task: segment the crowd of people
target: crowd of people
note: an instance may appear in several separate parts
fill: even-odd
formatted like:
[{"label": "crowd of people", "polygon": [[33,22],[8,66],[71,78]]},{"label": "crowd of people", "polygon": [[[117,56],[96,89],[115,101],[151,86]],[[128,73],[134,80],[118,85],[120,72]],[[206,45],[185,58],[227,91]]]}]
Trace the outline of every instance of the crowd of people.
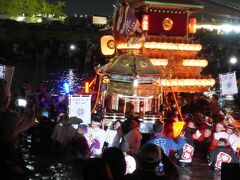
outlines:
[{"label": "crowd of people", "polygon": [[[138,118],[130,114],[126,115],[126,119],[123,121],[118,120],[113,122],[108,120],[99,112],[93,113],[90,124],[82,124],[82,120],[76,117],[68,117],[66,99],[62,98],[61,103],[53,103],[51,95],[48,91],[45,83],[40,83],[38,92],[34,94],[26,81],[24,84],[18,96],[27,99],[27,105],[24,109],[20,108],[12,108],[17,105],[11,102],[11,94],[7,82],[1,78],[0,85],[0,120],[1,167],[4,171],[4,175],[10,179],[26,179],[29,175],[19,150],[19,138],[22,133],[26,133],[30,135],[35,146],[42,147],[49,152],[64,154],[71,154],[73,158],[82,162],[82,172],[79,179],[149,179],[180,179],[176,165],[184,167],[192,164],[196,153],[206,160],[206,167],[207,163],[213,171],[220,171],[225,164],[235,164],[239,169],[240,130],[237,121],[235,120],[219,106],[215,95],[209,100],[201,94],[196,94],[192,97],[189,96],[178,98],[182,114],[180,115],[171,96],[166,97],[167,103],[161,109],[161,114],[166,114],[163,118],[158,120],[152,125],[152,129],[148,135],[141,133],[139,129],[139,124],[145,122],[140,122]],[[180,134],[175,137],[174,132],[174,123],[181,121],[181,115],[184,119],[185,124]]]}]

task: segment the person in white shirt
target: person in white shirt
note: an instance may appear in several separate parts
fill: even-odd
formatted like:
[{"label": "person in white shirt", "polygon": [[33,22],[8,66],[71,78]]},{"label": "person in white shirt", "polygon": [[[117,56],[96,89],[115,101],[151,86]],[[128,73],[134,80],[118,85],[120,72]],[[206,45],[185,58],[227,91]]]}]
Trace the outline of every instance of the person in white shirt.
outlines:
[{"label": "person in white shirt", "polygon": [[102,118],[96,115],[92,117],[91,123],[91,127],[88,128],[90,136],[88,141],[91,141],[90,150],[91,148],[92,156],[97,156],[101,155],[103,146],[105,141],[106,141],[106,134],[105,130],[101,129],[101,124]]},{"label": "person in white shirt", "polygon": [[113,142],[118,130],[121,126],[122,122],[119,120],[115,120],[117,121],[113,122],[112,127],[109,127],[106,131],[106,139],[107,147],[111,147],[113,146]]},{"label": "person in white shirt", "polygon": [[221,138],[228,139],[229,135],[226,132],[226,130],[223,123],[220,122],[216,124],[215,129],[215,134],[214,132],[213,137],[210,147],[210,151],[211,151],[217,148],[218,144],[218,140]]},{"label": "person in white shirt", "polygon": [[226,128],[226,132],[229,136],[228,138],[228,142],[232,149],[236,152],[237,152],[238,146],[240,142],[240,139],[235,132],[235,127],[231,125],[227,125]]},{"label": "person in white shirt", "polygon": [[134,119],[130,118],[126,120],[125,120],[123,124],[122,123],[123,141],[127,142],[129,146],[129,153],[132,155],[136,155],[138,152],[140,148],[142,137],[141,133],[140,133],[138,128],[138,124]]},{"label": "person in white shirt", "polygon": [[125,174],[132,174],[133,172],[134,170],[135,172],[136,166],[136,161],[132,156],[128,154],[129,150],[129,146],[127,142],[124,142],[120,144],[120,148],[123,152],[125,158],[126,164],[126,170]]}]

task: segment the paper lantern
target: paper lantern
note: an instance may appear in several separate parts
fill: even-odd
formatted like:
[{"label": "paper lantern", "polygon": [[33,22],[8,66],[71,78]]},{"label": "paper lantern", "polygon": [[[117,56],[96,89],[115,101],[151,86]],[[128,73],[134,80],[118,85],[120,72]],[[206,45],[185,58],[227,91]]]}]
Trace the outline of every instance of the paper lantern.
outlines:
[{"label": "paper lantern", "polygon": [[184,121],[180,121],[178,122],[174,122],[173,125],[173,134],[174,138],[178,137],[182,131],[185,124],[185,122]]},{"label": "paper lantern", "polygon": [[189,86],[189,79],[184,79],[183,82],[184,87],[185,86]]},{"label": "paper lantern", "polygon": [[201,68],[202,67],[206,67],[208,65],[208,61],[206,60],[201,60],[200,63]]},{"label": "paper lantern", "polygon": [[184,80],[183,79],[179,79],[178,82],[178,86],[184,86]]},{"label": "paper lantern", "polygon": [[197,44],[196,47],[196,51],[198,51],[202,50],[202,45],[201,44]]},{"label": "paper lantern", "polygon": [[149,29],[149,15],[143,15],[142,18],[142,30],[144,31],[148,31]]},{"label": "paper lantern", "polygon": [[190,79],[189,81],[189,85],[192,86],[194,86],[195,81],[193,80],[195,79]]},{"label": "paper lantern", "polygon": [[171,79],[171,85],[173,86],[177,86],[178,84],[178,80],[176,79]]},{"label": "paper lantern", "polygon": [[113,36],[109,35],[105,35],[107,36],[102,36],[100,42],[101,40],[101,48],[102,54],[107,56],[108,55],[113,55],[115,52],[115,47],[114,40]]},{"label": "paper lantern", "polygon": [[189,33],[192,34],[196,33],[196,28],[197,30],[196,25],[196,18],[190,18],[189,21]]},{"label": "paper lantern", "polygon": [[166,86],[171,86],[171,80],[166,80]]},{"label": "paper lantern", "polygon": [[215,83],[215,79],[210,79],[210,86],[213,86]]}]

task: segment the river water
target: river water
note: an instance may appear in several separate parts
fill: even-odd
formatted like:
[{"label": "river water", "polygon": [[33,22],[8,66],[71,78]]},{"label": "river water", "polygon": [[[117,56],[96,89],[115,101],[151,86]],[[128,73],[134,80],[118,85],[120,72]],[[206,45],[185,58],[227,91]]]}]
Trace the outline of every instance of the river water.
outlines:
[{"label": "river water", "polygon": [[87,81],[91,81],[92,77],[94,77],[94,72],[91,67],[77,66],[64,66],[52,65],[36,64],[25,62],[14,62],[14,65],[10,64],[11,65],[15,67],[15,69],[12,81],[12,86],[11,88],[13,92],[14,92],[18,91],[21,87],[21,83],[24,79],[25,80],[29,81],[33,86],[35,90],[37,90],[39,82],[43,81],[47,82],[49,89],[51,93],[56,94],[63,93],[64,89],[63,88],[64,81],[68,83],[72,92],[77,92],[83,90],[84,82]]}]

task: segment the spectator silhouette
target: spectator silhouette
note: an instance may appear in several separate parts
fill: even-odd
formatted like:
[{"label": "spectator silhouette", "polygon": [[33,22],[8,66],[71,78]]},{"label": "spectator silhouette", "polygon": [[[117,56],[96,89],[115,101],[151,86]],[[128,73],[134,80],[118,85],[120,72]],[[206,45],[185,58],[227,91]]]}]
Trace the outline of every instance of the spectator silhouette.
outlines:
[{"label": "spectator silhouette", "polygon": [[109,148],[108,148],[103,152],[102,157],[109,165],[112,175],[115,180],[121,180],[123,177],[126,171],[126,163],[125,158],[123,153],[119,148],[115,147],[111,147]]},{"label": "spectator silhouette", "polygon": [[125,175],[125,179],[130,180],[153,180],[157,180],[168,179],[165,175],[161,176],[157,175],[155,170],[158,165],[161,161],[162,156],[162,152],[160,148],[157,145],[153,144],[145,144],[141,149],[139,153],[138,154],[139,167],[131,174]]},{"label": "spectator silhouette", "polygon": [[[29,109],[28,112],[11,112],[8,110],[10,101],[11,93],[9,89],[8,85],[6,81],[0,78],[0,148],[0,157],[1,169],[3,173],[0,175],[6,179],[24,179],[26,175],[26,169],[23,163],[18,145],[18,141],[19,135],[29,129],[34,123],[33,108]],[[30,107],[25,107],[28,108]]]},{"label": "spectator silhouette", "polygon": [[86,160],[83,165],[83,180],[92,180],[96,179],[101,180],[113,180],[113,179],[109,166],[104,160],[103,158],[91,158]]}]

